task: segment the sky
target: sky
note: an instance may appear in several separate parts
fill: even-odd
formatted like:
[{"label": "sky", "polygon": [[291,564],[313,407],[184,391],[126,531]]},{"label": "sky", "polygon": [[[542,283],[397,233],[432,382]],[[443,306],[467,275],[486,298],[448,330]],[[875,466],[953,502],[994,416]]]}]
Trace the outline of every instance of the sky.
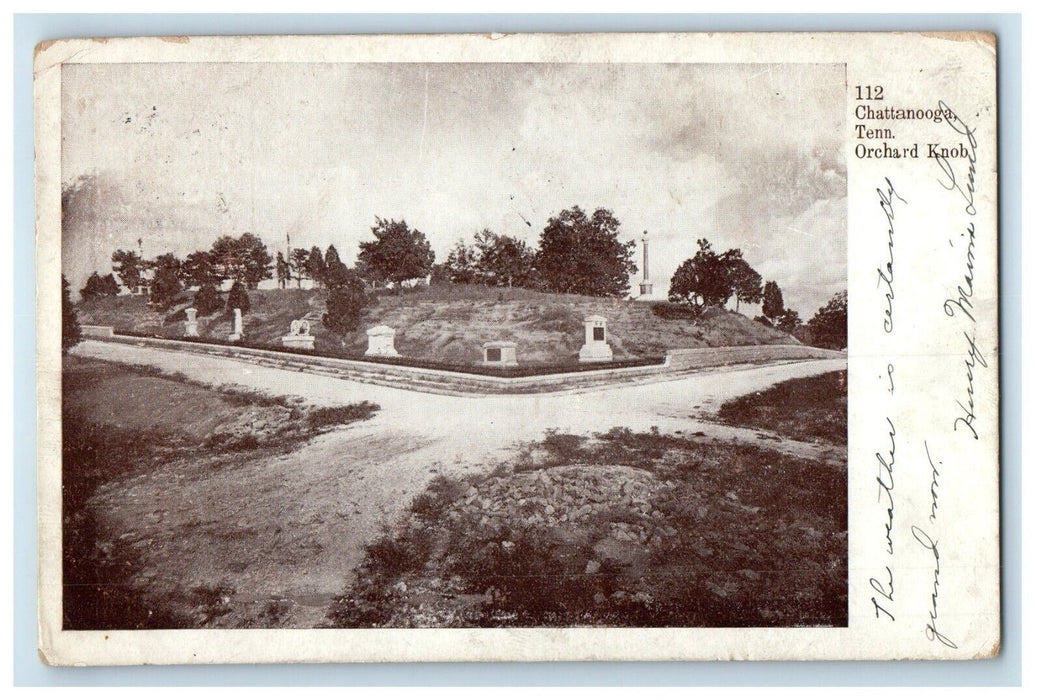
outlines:
[{"label": "sky", "polygon": [[[288,233],[293,247],[336,246],[345,262],[353,262],[360,241],[370,239],[375,217],[403,219],[427,235],[440,263],[454,243],[484,228],[524,239],[535,247],[548,218],[570,207],[611,209],[620,221],[623,240],[650,236],[651,279],[663,297],[675,268],[697,251],[697,239],[707,237],[719,252],[736,246],[764,278],[778,281],[787,303],[806,319],[846,284],[846,169],[843,151],[845,77],[843,65],[783,64],[238,64],[75,64],[63,66],[62,181],[80,192],[63,217],[63,270],[76,290],[93,270],[108,273],[113,249],[143,247],[145,256],[208,249],[215,238],[249,231],[281,250]],[[633,276],[634,292],[643,271]]]}]

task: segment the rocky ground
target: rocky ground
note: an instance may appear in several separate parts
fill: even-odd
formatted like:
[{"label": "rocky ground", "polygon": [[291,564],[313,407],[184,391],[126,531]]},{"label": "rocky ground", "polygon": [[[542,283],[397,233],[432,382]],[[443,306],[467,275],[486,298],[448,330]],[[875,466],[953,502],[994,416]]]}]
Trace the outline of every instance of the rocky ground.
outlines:
[{"label": "rocky ground", "polygon": [[694,437],[615,430],[594,439],[553,433],[494,475],[458,480],[441,478],[413,502],[410,514],[383,538],[369,546],[357,580],[331,609],[330,623],[342,626],[493,626],[558,625],[698,626],[838,625],[846,621],[846,547],[845,464],[802,460],[766,450]]}]

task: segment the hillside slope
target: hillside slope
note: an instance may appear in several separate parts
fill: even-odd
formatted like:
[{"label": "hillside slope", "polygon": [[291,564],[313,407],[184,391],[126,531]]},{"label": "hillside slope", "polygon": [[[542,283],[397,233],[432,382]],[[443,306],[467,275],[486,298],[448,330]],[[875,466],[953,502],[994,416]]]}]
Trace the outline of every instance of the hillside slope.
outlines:
[{"label": "hillside slope", "polygon": [[[243,321],[249,345],[278,345],[293,319],[309,319],[318,351],[333,354],[362,355],[367,345],[366,329],[382,323],[397,329],[396,348],[404,356],[462,364],[479,362],[482,343],[495,340],[516,341],[520,363],[563,362],[575,357],[584,341],[583,317],[596,313],[608,318],[608,340],[618,360],[661,355],[668,349],[738,345],[799,344],[793,337],[766,327],[734,312],[710,310],[700,318],[671,320],[658,317],[648,302],[541,293],[529,290],[450,285],[404,292],[400,295],[380,294],[371,296],[359,327],[341,342],[322,326],[326,294],[324,290],[257,290],[250,292],[251,309]],[[107,298],[81,303],[78,308],[80,323],[113,326],[119,330],[176,338],[183,336],[183,309],[190,305],[191,296],[186,294],[180,302],[166,311],[153,310],[142,297]],[[224,312],[198,319],[201,336],[223,340],[231,331],[231,320]]]}]

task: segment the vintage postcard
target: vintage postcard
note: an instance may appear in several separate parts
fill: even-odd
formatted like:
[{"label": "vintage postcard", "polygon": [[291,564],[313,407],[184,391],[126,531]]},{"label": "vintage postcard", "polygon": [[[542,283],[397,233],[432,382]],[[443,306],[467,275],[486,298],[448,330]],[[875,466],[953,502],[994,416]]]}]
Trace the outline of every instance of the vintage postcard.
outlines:
[{"label": "vintage postcard", "polygon": [[65,40],[40,44],[35,57],[38,318],[39,646],[45,662],[64,665],[258,662],[990,658],[1000,650],[997,261],[996,39],[988,33],[652,34],[158,38]]}]

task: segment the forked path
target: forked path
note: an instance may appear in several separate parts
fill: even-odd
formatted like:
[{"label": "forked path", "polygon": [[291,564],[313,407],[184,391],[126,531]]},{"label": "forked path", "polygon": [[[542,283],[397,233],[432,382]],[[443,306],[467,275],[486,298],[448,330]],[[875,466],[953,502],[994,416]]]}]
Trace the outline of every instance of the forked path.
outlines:
[{"label": "forked path", "polygon": [[[306,627],[320,624],[329,598],[343,589],[348,574],[361,560],[364,544],[380,533],[382,526],[398,517],[434,474],[458,475],[475,469],[489,469],[513,456],[519,443],[540,439],[548,429],[585,434],[618,426],[635,430],[702,431],[708,436],[753,442],[768,439],[770,447],[807,456],[819,449],[809,444],[764,437],[760,432],[706,422],[697,415],[713,411],[724,401],[787,380],[846,368],[845,359],[803,361],[750,368],[701,372],[651,384],[627,384],[588,389],[578,393],[466,396],[436,395],[250,364],[239,360],[88,340],[75,347],[74,354],[123,363],[150,366],[214,386],[231,385],[275,395],[299,397],[314,405],[333,406],[368,400],[382,407],[373,419],[319,436],[288,455],[269,456],[240,466],[225,476],[175,485],[180,498],[159,517],[174,532],[178,521],[198,518],[197,503],[213,503],[231,523],[242,523],[239,538],[218,538],[208,552],[177,551],[176,541],[166,555],[181,562],[189,580],[206,580],[238,553],[224,550],[225,542],[255,554],[238,563],[234,581],[239,595],[254,600],[283,596],[297,603],[286,625]],[[174,484],[152,484],[148,491],[161,490]],[[164,541],[163,532],[154,531],[155,541]]]}]

